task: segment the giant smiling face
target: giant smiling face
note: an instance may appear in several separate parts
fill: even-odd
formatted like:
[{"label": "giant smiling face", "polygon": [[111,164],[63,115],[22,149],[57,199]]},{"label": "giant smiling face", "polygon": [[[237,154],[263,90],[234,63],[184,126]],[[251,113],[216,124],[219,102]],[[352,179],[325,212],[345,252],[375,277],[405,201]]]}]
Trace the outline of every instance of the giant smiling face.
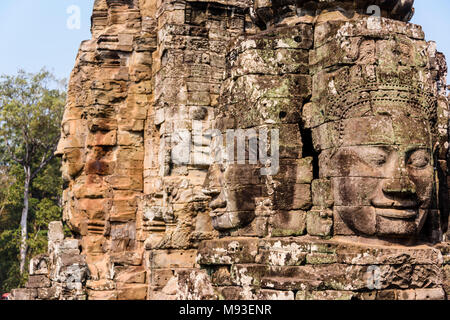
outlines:
[{"label": "giant smiling face", "polygon": [[335,202],[334,210],[346,224],[358,234],[380,237],[410,238],[420,233],[432,203],[435,182],[434,177],[433,148],[431,131],[429,122],[418,115],[414,117],[406,104],[392,107],[395,112],[374,116],[349,118],[340,123],[342,142],[334,151],[326,150],[321,153],[322,170],[329,174],[333,186]]}]

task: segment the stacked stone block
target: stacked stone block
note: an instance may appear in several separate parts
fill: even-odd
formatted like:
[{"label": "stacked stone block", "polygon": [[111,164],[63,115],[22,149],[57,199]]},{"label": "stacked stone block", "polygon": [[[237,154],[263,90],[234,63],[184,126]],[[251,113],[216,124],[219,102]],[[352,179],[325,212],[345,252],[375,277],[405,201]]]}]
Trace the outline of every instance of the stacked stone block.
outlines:
[{"label": "stacked stone block", "polygon": [[[203,281],[202,288],[213,284],[214,298],[230,300],[278,299],[287,300],[409,300],[443,300],[446,296],[443,286],[448,290],[442,267],[447,258],[443,256],[440,250],[424,247],[405,248],[401,247],[383,246],[368,247],[363,244],[357,244],[343,240],[331,241],[314,239],[306,237],[274,239],[228,239],[203,242],[199,249],[198,262],[211,276],[209,282]],[[180,282],[186,281],[186,275]],[[195,299],[203,298],[197,295]]]},{"label": "stacked stone block", "polygon": [[67,238],[64,238],[63,226],[61,222],[53,222],[49,224],[48,239],[48,253],[37,256],[31,259],[30,264],[28,281],[23,289],[13,289],[12,294],[12,300],[86,300],[87,296],[86,291],[86,281],[89,277],[89,273],[85,259],[85,255],[80,254],[80,245],[79,240]]},{"label": "stacked stone block", "polygon": [[153,72],[155,87],[154,99],[147,123],[144,189],[146,195],[143,202],[144,212],[144,221],[148,236],[146,242],[145,266],[148,272],[149,298],[154,299],[163,296],[169,296],[171,280],[179,269],[194,267],[195,249],[200,241],[218,236],[212,227],[208,211],[208,198],[203,193],[203,185],[208,170],[212,124],[226,67],[226,51],[228,41],[245,30],[246,23],[244,11],[245,4],[238,1],[234,3],[214,3],[163,1],[158,7],[157,15],[158,27],[158,48],[154,55],[155,65]]},{"label": "stacked stone block", "polygon": [[[82,244],[91,273],[91,279],[88,284],[89,295],[95,298],[146,298],[145,272],[142,267],[143,245],[142,226],[140,222],[142,214],[138,210],[138,201],[143,192],[144,126],[152,96],[152,52],[156,50],[155,16],[142,16],[145,10],[140,11],[138,1],[96,1],[92,21],[93,39],[82,44],[69,86],[69,96],[62,128],[74,128],[64,131],[58,152],[63,155],[64,167],[69,171],[64,177],[68,186],[64,194],[64,217],[73,231],[82,237]],[[78,135],[75,128],[84,130]]]}]

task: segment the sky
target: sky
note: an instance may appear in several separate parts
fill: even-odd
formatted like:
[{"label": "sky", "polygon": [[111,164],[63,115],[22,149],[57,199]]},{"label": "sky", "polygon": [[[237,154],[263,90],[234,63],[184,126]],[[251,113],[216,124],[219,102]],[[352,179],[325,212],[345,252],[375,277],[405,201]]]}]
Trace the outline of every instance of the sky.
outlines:
[{"label": "sky", "polygon": [[437,49],[445,54],[447,58],[447,62],[450,66],[450,39],[449,35],[450,29],[450,0],[415,0],[415,14],[411,22],[422,26],[425,33],[426,39],[428,41],[432,40],[437,42]]},{"label": "sky", "polygon": [[[69,78],[81,41],[91,39],[90,28],[90,21],[94,0],[0,0],[0,74],[15,74],[19,68],[29,72],[37,72],[44,66],[59,78]],[[76,6],[80,9],[67,12],[72,6]],[[79,26],[75,18],[79,11]]]},{"label": "sky", "polygon": [[[78,49],[81,41],[90,39],[90,17],[94,0],[0,0],[0,74],[15,74],[19,68],[29,72],[37,72],[44,66],[51,71],[59,78],[68,78],[73,67]],[[445,53],[450,65],[450,38],[447,34],[450,30],[450,0],[415,0],[416,13],[412,22],[423,26],[427,40],[433,40],[437,42],[438,50]],[[77,25],[78,12],[80,19]]]}]

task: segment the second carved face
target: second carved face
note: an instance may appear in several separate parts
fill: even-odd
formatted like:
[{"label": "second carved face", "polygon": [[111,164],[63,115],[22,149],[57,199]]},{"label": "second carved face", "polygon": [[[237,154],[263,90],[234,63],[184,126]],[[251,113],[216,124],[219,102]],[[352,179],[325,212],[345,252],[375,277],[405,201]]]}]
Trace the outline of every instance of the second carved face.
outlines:
[{"label": "second carved face", "polygon": [[245,164],[214,164],[210,166],[204,190],[204,193],[211,196],[210,204],[213,227],[217,230],[221,231],[237,229],[245,226],[251,223],[255,219],[256,198],[261,197],[263,193],[264,187],[262,184],[262,178],[259,167],[255,165]]}]

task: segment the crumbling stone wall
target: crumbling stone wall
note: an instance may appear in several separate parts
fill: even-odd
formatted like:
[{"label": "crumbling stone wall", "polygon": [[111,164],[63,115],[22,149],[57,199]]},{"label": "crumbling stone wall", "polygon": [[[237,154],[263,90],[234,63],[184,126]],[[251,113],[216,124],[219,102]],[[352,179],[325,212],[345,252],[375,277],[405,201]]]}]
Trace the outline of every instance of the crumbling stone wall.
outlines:
[{"label": "crumbling stone wall", "polygon": [[34,257],[30,262],[29,277],[25,289],[13,289],[12,294],[12,300],[87,300],[86,287],[87,280],[89,277],[89,273],[85,259],[85,255],[80,253],[80,244],[78,239],[65,239],[62,222],[53,222],[49,224],[48,241],[48,253]]},{"label": "crumbling stone wall", "polygon": [[[446,296],[442,286],[443,281],[442,268],[444,260],[440,250],[424,247],[369,246],[341,239],[325,240],[308,237],[297,238],[247,239],[225,239],[203,243],[199,250],[199,262],[211,275],[216,294],[213,298],[232,300],[252,299],[311,300],[349,300],[353,299],[364,300],[443,300]],[[187,276],[182,274],[180,278],[181,287]],[[209,282],[200,282],[202,286],[207,287]],[[195,295],[194,299],[199,299],[203,295]]]},{"label": "crumbling stone wall", "polygon": [[[445,57],[436,50],[436,43],[427,42],[420,27],[406,22],[411,18],[413,1],[220,1],[96,0],[92,18],[92,39],[82,43],[71,78],[58,154],[63,158],[64,196],[64,218],[79,242],[89,271],[87,281],[72,294],[72,298],[107,299],[445,299],[450,294],[448,195],[448,104]],[[401,169],[402,175],[388,178],[403,185],[401,196],[419,205],[413,222],[399,216],[388,230],[364,192],[376,178],[388,180],[386,169],[355,171],[359,160],[353,157],[332,158],[342,149],[373,145],[398,148],[417,140],[424,142],[421,150],[413,159],[426,169]],[[239,150],[231,157],[225,152],[223,137],[242,129],[260,150],[249,144],[244,147],[244,163],[239,163]],[[34,270],[28,286],[53,287],[56,263],[49,264],[41,277]],[[31,287],[16,298],[46,298]],[[366,215],[356,215],[361,206],[371,208]],[[49,298],[69,298],[71,294],[54,293]],[[226,161],[211,164],[209,154]],[[388,126],[394,127],[395,137],[389,141]],[[69,240],[67,250],[78,256]],[[415,130],[405,130],[415,118]],[[41,258],[32,262],[40,271]],[[410,158],[417,148],[404,154]],[[398,209],[403,216],[413,214]],[[249,163],[256,154],[258,162]],[[274,141],[279,148],[270,150]],[[390,193],[397,192],[391,183]]]}]

